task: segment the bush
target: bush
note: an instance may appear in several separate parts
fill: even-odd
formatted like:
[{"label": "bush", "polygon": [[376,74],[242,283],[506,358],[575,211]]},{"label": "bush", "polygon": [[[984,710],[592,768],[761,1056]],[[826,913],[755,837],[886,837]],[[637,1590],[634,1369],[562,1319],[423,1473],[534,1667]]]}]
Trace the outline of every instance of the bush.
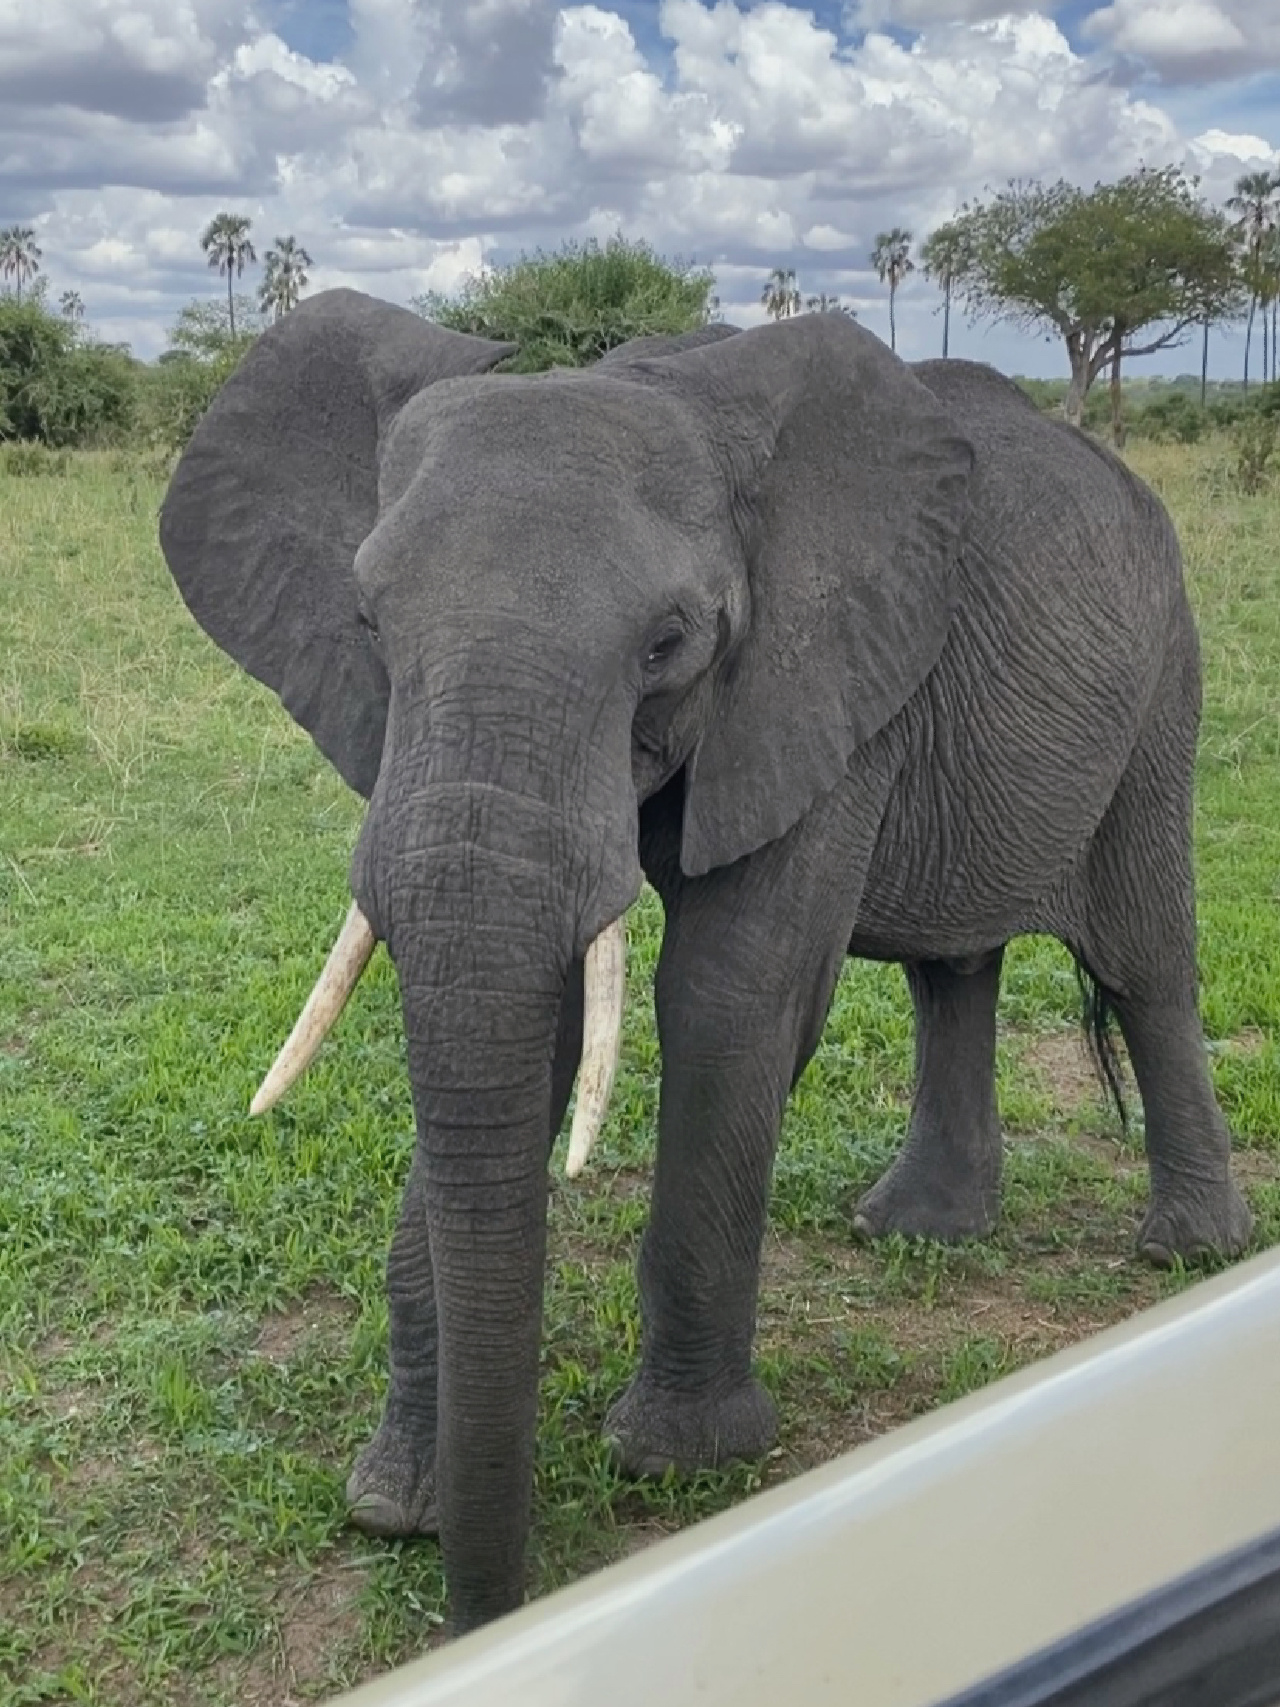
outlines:
[{"label": "bush", "polygon": [[1015,382],[1024,392],[1042,413],[1060,414],[1068,389],[1065,381],[1016,376]]},{"label": "bush", "polygon": [[1195,400],[1182,391],[1170,391],[1134,414],[1129,425],[1134,436],[1162,442],[1195,443],[1202,437],[1209,423],[1208,414]]},{"label": "bush", "polygon": [[144,371],[139,392],[139,426],[142,443],[154,452],[169,453],[182,450],[224,383],[258,338],[265,323],[253,302],[237,298],[237,330],[232,335],[226,303],[195,300],[184,306],[169,334],[170,349]]},{"label": "bush", "polygon": [[22,301],[0,297],[0,435],[58,447],[119,442],[134,426],[137,366],[127,350],[86,340],[78,324],[50,313],[38,296]]},{"label": "bush", "polygon": [[1233,443],[1235,454],[1234,477],[1240,489],[1248,495],[1257,494],[1267,484],[1280,430],[1280,416],[1254,408],[1233,428]]},{"label": "bush", "polygon": [[453,299],[434,293],[415,299],[413,306],[426,317],[453,330],[518,344],[519,351],[505,366],[516,372],[535,372],[558,366],[584,366],[598,359],[610,349],[637,336],[680,333],[702,326],[712,317],[714,280],[710,272],[660,258],[645,242],[629,242],[618,235],[602,247],[595,241],[566,244],[553,255],[538,251],[507,266],[471,277]]},{"label": "bush", "polygon": [[175,360],[158,362],[145,370],[139,389],[139,435],[144,445],[156,450],[177,451],[185,447],[199,421],[241,358],[239,354],[228,354],[213,360],[202,361],[185,355]]},{"label": "bush", "polygon": [[69,453],[64,449],[55,451],[39,441],[20,441],[0,445],[0,471],[11,477],[64,477],[69,471]]}]

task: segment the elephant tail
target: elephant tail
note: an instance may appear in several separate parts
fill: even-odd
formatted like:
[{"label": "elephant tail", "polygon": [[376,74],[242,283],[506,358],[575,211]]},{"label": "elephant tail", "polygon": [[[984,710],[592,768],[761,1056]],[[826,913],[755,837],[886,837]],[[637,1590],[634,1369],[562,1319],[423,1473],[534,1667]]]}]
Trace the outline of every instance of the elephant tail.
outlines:
[{"label": "elephant tail", "polygon": [[1128,1112],[1123,1089],[1123,1071],[1113,1025],[1115,1013],[1110,994],[1090,968],[1077,956],[1073,956],[1082,1003],[1082,1022],[1089,1054],[1101,1082],[1116,1110],[1123,1131],[1128,1132]]}]

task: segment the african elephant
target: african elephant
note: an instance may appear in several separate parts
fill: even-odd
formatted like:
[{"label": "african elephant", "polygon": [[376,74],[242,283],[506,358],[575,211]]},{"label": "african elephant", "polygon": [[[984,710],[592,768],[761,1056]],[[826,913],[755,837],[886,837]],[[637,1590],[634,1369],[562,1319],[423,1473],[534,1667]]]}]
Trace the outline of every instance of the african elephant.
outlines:
[{"label": "african elephant", "polygon": [[918,1080],[905,1148],[857,1212],[864,1233],[984,1234],[995,1220],[1002,1153],[994,1089],[995,1012],[1003,946],[1017,933],[1048,932],[1065,942],[1118,1017],[1145,1107],[1152,1196],[1139,1244],[1152,1260],[1241,1251],[1251,1232],[1210,1081],[1197,1006],[1191,816],[1201,668],[1172,525],[1154,495],[1105,449],[1038,413],[1010,381],[967,361],[907,365],[845,316],[630,344],[584,372],[486,376],[510,347],[454,334],[359,293],[332,290],[307,301],[264,335],[201,423],[174,476],[161,517],[162,546],[185,601],[211,636],[278,696],[368,806],[350,869],[353,913],[261,1106],[300,1068],[378,939],[398,971],[418,1137],[388,1264],[392,1373],[384,1417],[347,1487],[355,1521],[380,1534],[440,1531],[457,1629],[478,1625],[520,1602],[532,1483],[549,1157],[584,1052],[573,1169],[599,1126],[616,1051],[621,999],[616,925],[648,876],[666,912],[655,996],[663,1062],[655,1180],[639,1269],[644,1332],[641,1368],[605,1423],[622,1465],[640,1473],[762,1454],[776,1431],[775,1405],[751,1372],[758,1274],[771,1168],[783,1106],[818,1039],[845,955],[901,961],[915,1002]]}]

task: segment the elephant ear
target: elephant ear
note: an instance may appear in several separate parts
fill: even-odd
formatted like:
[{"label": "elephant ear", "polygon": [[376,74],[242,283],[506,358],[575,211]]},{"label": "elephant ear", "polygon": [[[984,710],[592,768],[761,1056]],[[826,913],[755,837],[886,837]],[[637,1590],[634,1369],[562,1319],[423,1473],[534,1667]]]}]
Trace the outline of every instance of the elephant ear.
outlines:
[{"label": "elephant ear", "polygon": [[350,290],[332,290],[308,299],[261,336],[202,419],[172,478],[160,518],[161,547],[183,598],[201,626],[241,666],[272,689],[349,784],[367,798],[378,776],[385,726],[389,684],[369,632],[360,619],[353,558],[378,516],[380,452],[400,410],[423,388],[445,378],[483,373],[516,347],[446,331],[409,312]]},{"label": "elephant ear", "polygon": [[716,687],[710,718],[687,770],[682,867],[691,876],[730,863],[787,832],[813,803],[848,775],[852,755],[906,703],[941,653],[952,615],[955,568],[967,511],[973,451],[937,400],[879,340],[844,316],[812,314],[645,365],[646,378],[673,386],[707,415],[711,437],[726,462],[747,568],[750,607],[743,636]]}]

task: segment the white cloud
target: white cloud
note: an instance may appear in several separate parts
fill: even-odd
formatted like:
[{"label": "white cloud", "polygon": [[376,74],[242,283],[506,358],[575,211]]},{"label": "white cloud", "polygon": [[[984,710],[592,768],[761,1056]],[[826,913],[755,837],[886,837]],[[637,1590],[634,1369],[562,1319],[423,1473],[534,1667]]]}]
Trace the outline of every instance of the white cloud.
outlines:
[{"label": "white cloud", "polygon": [[1165,81],[1176,83],[1213,79],[1280,67],[1280,9],[1275,0],[1116,0],[1091,14],[1084,26],[1086,35],[1151,68]]},{"label": "white cloud", "polygon": [[[427,288],[451,289],[495,254],[619,229],[714,268],[727,311],[756,320],[763,274],[776,263],[796,265],[804,291],[836,290],[879,327],[884,298],[866,260],[877,229],[904,223],[920,237],[965,199],[1014,175],[1096,179],[1148,161],[1185,160],[1220,197],[1247,163],[1272,159],[1279,137],[1237,135],[1225,100],[1218,125],[1186,138],[1156,100],[1139,98],[1114,78],[1116,55],[1167,69],[1194,38],[1190,25],[1161,33],[1155,0],[1118,0],[1093,16],[1098,52],[1072,44],[1047,5],[1010,13],[988,0],[860,0],[843,34],[781,0],[662,0],[656,15],[670,59],[652,58],[610,2],[561,6],[541,0],[347,0],[352,40],[340,63],[320,63],[288,45],[245,0],[10,0],[0,19],[0,179],[10,190],[0,217],[37,219],[51,282],[80,289],[105,328],[129,324],[140,348],[153,351],[183,299],[215,288],[197,244],[200,229],[221,206],[248,213],[261,252],[277,233],[292,232],[313,256],[312,285],[359,284],[398,301]],[[1171,0],[1203,23],[1196,54],[1228,54],[1220,18],[1255,48],[1267,40],[1274,0]],[[900,296],[900,332],[907,350],[933,340],[932,292],[917,279]],[[1,92],[14,84],[46,92],[20,108]],[[889,24],[916,30],[908,41],[884,32]]]},{"label": "white cloud", "polygon": [[0,103],[18,107],[67,106],[144,121],[169,122],[202,105],[207,81],[242,28],[246,10],[242,0],[86,0],[8,0],[0,15]]},{"label": "white cloud", "polygon": [[1011,7],[1008,0],[851,0],[844,10],[845,23],[852,29],[870,29],[891,26],[913,30],[946,23],[973,23],[1015,14],[1042,13],[1052,16],[1066,0],[1037,5],[1026,2]]}]

